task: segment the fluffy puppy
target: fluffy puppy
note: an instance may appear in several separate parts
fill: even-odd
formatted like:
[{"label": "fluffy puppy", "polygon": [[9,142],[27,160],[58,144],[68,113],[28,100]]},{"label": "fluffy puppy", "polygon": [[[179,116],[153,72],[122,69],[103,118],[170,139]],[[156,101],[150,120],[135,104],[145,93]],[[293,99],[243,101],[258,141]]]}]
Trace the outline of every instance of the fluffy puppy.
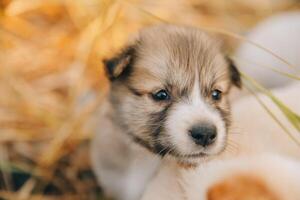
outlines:
[{"label": "fluffy puppy", "polygon": [[169,163],[163,166],[155,179],[148,186],[141,200],[183,200],[250,200],[295,200],[300,198],[299,183],[300,185],[300,163],[287,157],[283,157],[273,154],[263,154],[254,156],[247,156],[226,160],[215,160],[204,164],[195,169],[184,169],[173,163]]},{"label": "fluffy puppy", "polygon": [[231,87],[241,85],[239,73],[233,64],[222,53],[216,40],[201,30],[189,27],[181,27],[170,25],[162,25],[144,29],[139,34],[137,38],[118,55],[105,61],[107,75],[111,82],[110,92],[106,101],[100,109],[99,122],[99,127],[92,145],[92,158],[93,168],[105,192],[109,195],[118,199],[134,200],[139,198],[143,188],[155,171],[162,157],[170,158],[183,165],[195,165],[202,159],[220,153],[226,145],[226,138],[230,123],[230,108],[227,96]]}]

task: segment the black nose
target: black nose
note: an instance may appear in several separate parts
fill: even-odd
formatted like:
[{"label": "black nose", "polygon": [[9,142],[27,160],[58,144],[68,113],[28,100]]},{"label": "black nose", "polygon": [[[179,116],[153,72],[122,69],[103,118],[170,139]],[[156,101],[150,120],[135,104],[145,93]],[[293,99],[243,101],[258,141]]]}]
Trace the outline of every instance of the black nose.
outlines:
[{"label": "black nose", "polygon": [[192,127],[193,128],[189,131],[190,133],[190,135],[195,143],[197,144],[205,147],[211,144],[215,141],[217,135],[217,131],[215,126],[210,124],[206,124],[204,125],[200,125]]}]

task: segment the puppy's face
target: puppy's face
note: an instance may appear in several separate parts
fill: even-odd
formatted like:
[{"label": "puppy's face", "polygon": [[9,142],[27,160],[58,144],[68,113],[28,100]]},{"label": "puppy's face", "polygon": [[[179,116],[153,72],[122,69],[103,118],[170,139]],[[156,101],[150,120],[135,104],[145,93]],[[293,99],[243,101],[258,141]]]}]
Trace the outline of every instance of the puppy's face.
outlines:
[{"label": "puppy's face", "polygon": [[140,33],[139,38],[119,55],[105,62],[107,73],[111,81],[111,94],[110,98],[115,112],[114,120],[122,126],[124,131],[134,140],[155,153],[162,155],[169,155],[185,161],[190,161],[195,158],[219,153],[225,146],[226,135],[230,120],[229,104],[226,97],[232,84],[240,86],[240,79],[239,74],[235,67],[228,62],[220,51],[217,44],[205,33],[199,30],[185,27],[163,26],[159,26],[146,29]]}]

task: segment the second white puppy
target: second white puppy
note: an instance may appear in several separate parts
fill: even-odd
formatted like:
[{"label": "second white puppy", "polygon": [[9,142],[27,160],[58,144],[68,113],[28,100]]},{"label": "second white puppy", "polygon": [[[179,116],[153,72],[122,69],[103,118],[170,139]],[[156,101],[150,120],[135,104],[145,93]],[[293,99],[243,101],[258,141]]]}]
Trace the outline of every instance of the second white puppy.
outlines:
[{"label": "second white puppy", "polygon": [[291,159],[270,154],[243,157],[222,161],[220,160],[207,163],[195,169],[183,169],[179,167],[174,163],[165,164],[158,175],[148,187],[141,200],[183,200],[181,199],[190,200],[256,200],[260,199],[265,200],[297,200],[300,196],[299,186],[300,182],[300,163]]}]

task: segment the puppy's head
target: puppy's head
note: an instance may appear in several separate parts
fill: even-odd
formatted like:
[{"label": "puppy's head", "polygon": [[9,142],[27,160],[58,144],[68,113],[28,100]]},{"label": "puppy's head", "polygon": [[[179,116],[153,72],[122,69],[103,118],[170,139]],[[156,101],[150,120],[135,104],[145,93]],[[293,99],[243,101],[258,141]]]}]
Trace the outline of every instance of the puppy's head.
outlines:
[{"label": "puppy's head", "polygon": [[106,71],[111,83],[111,94],[110,99],[116,114],[114,120],[122,126],[124,131],[128,134],[137,142],[154,152],[161,155],[170,155],[184,161],[190,161],[195,158],[219,153],[224,148],[227,130],[230,123],[230,113],[227,95],[232,85],[240,87],[241,83],[239,73],[232,63],[224,57],[215,41],[205,33],[197,29],[193,28],[164,25],[149,28],[141,31],[135,42],[127,47],[120,54],[113,58],[105,61]]}]

